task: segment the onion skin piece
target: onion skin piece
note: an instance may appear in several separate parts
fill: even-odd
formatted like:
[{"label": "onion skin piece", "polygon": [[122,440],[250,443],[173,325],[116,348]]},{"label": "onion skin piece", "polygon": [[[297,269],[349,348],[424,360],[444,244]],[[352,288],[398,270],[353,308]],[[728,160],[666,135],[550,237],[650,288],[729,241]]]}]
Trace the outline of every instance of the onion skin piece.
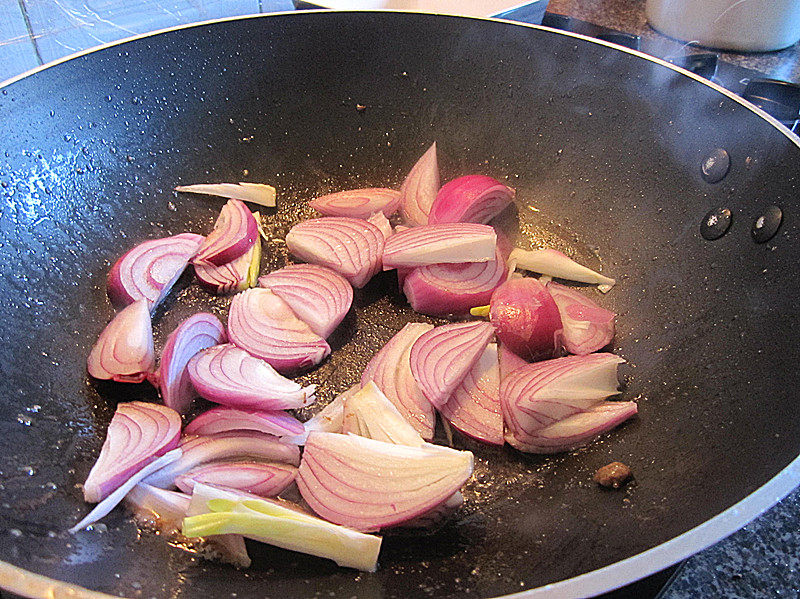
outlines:
[{"label": "onion skin piece", "polygon": [[534,363],[517,368],[501,380],[500,391],[501,406],[506,427],[506,442],[523,451],[549,453],[573,449],[589,442],[607,430],[636,413],[636,404],[632,402],[606,402],[607,398],[618,393],[617,368],[624,359],[609,353],[595,353],[583,356],[572,356]]},{"label": "onion skin piece", "polygon": [[208,313],[199,313],[185,319],[168,337],[163,350],[157,376],[158,384],[164,404],[183,414],[198,394],[193,387],[187,371],[187,365],[191,358],[201,350],[225,342],[227,338],[224,326],[215,315]]},{"label": "onion skin piece", "polygon": [[243,498],[238,500],[214,499],[206,502],[211,507],[225,506],[225,510],[215,509],[209,513],[186,518],[183,523],[183,533],[188,537],[225,533],[238,533],[254,540],[287,549],[334,560],[338,565],[373,572],[376,568],[381,542],[381,537],[365,534],[324,521],[293,507],[289,503],[259,498]]},{"label": "onion skin piece", "polygon": [[231,342],[253,355],[264,360],[281,373],[292,372],[318,364],[332,352],[326,341],[311,330],[308,325],[298,318],[287,303],[269,290],[262,288],[253,288],[234,296],[230,308],[228,320],[228,336]]},{"label": "onion skin piece", "polygon": [[415,312],[435,316],[442,316],[448,314],[466,314],[474,306],[488,304],[495,289],[507,279],[506,263],[502,258],[498,246],[494,260],[482,263],[440,264],[418,267],[405,275],[402,286],[403,291]]},{"label": "onion skin piece", "polygon": [[424,395],[434,407],[441,408],[477,361],[494,335],[494,330],[491,324],[478,321],[443,325],[425,333],[413,344],[410,354],[410,369]]},{"label": "onion skin piece", "polygon": [[441,187],[431,207],[428,219],[428,224],[466,222],[486,224],[503,211],[514,200],[515,190],[490,177],[482,175],[467,175],[452,180]]},{"label": "onion skin piece", "polygon": [[376,212],[368,218],[366,220],[378,228],[386,239],[394,233],[390,222],[382,212]]},{"label": "onion skin piece", "polygon": [[113,265],[107,276],[107,293],[112,303],[117,309],[126,306],[140,299],[147,299],[149,310],[153,311],[170,290],[199,249],[204,240],[203,236],[190,233],[184,233],[165,238],[145,241],[127,252]]},{"label": "onion skin piece", "polygon": [[364,387],[347,397],[344,403],[342,432],[355,434],[380,441],[415,447],[420,447],[424,445],[424,440],[414,428],[401,414],[372,381],[368,381]]},{"label": "onion skin piece", "polygon": [[181,428],[180,415],[174,410],[165,406],[137,401],[119,404],[108,428],[106,437],[97,460],[88,475],[83,487],[84,499],[90,503],[97,503],[106,497],[134,474],[152,462],[158,457],[177,447]]},{"label": "onion skin piece", "polygon": [[464,503],[464,498],[461,492],[457,491],[453,495],[443,502],[429,511],[403,523],[401,527],[405,529],[421,529],[434,530],[446,522]]},{"label": "onion skin piece", "polygon": [[607,277],[575,262],[563,253],[553,249],[544,249],[527,251],[516,248],[510,252],[508,262],[518,267],[545,275],[562,279],[598,285],[601,292],[607,292],[616,283],[615,279]]},{"label": "onion skin piece", "polygon": [[412,346],[421,335],[433,329],[432,325],[425,323],[408,323],[378,351],[369,362],[362,375],[361,382],[362,386],[366,385],[369,381],[373,381],[389,400],[424,439],[429,440],[433,438],[435,425],[435,413],[432,405],[422,392],[412,374],[409,358]]},{"label": "onion skin piece", "polygon": [[612,340],[615,332],[614,313],[601,307],[578,291],[552,281],[546,285],[558,308],[563,326],[563,345],[568,353],[578,355],[585,355],[599,350],[608,345]]},{"label": "onion skin piece", "polygon": [[304,432],[298,435],[283,437],[286,441],[300,445],[304,445],[310,432],[314,431],[331,432],[341,433],[343,429],[344,407],[346,399],[361,389],[361,385],[356,384],[338,395],[329,403],[307,421],[304,424]]},{"label": "onion skin piece", "polygon": [[362,189],[348,190],[329,194],[317,197],[309,203],[310,206],[325,216],[334,216],[367,219],[376,212],[380,212],[387,217],[393,215],[398,209],[401,199],[401,192],[385,188],[364,188]]},{"label": "onion skin piece", "polygon": [[266,410],[296,409],[313,403],[316,386],[311,385],[304,387],[282,376],[266,362],[253,356],[232,344],[213,346],[198,353],[190,360],[186,370],[196,391],[204,398],[219,404],[236,408]]},{"label": "onion skin piece", "polygon": [[190,435],[207,435],[236,430],[248,430],[255,431],[270,435],[281,436],[294,435],[303,432],[304,428],[302,423],[284,411],[271,411],[249,410],[226,407],[218,407],[207,411],[194,418],[184,429],[184,433]]},{"label": "onion skin piece", "polygon": [[495,445],[504,445],[504,431],[499,392],[500,384],[500,372],[498,360],[498,346],[491,342],[486,347],[478,360],[440,409],[440,413],[458,430],[474,439]]},{"label": "onion skin piece", "polygon": [[182,493],[153,487],[144,483],[138,483],[125,497],[126,503],[134,509],[136,520],[145,522],[150,521],[157,525],[160,531],[168,534],[180,530],[181,524],[191,499],[189,495]]},{"label": "onion skin piece", "polygon": [[212,195],[254,203],[266,207],[276,207],[276,189],[270,185],[244,182],[237,183],[239,184],[230,183],[208,184],[196,184],[176,187],[174,191],[189,193],[195,193]]},{"label": "onion skin piece", "polygon": [[510,373],[519,368],[530,363],[519,356],[502,344],[498,344],[498,352],[499,370],[501,380],[507,377]]},{"label": "onion skin piece", "polygon": [[380,271],[384,245],[384,236],[380,229],[366,220],[342,217],[323,217],[302,222],[292,227],[286,237],[286,244],[291,253],[305,261],[327,267],[342,275],[356,288],[361,288],[376,274]]},{"label": "onion skin piece", "polygon": [[196,276],[202,287],[217,295],[223,295],[237,293],[254,286],[258,278],[261,260],[261,240],[257,238],[252,247],[239,257],[232,261],[218,266],[210,263],[195,263],[194,267]]},{"label": "onion skin piece", "polygon": [[211,463],[199,466],[175,478],[175,485],[186,493],[192,493],[197,483],[217,485],[244,491],[262,497],[273,497],[278,495],[293,483],[297,475],[297,468],[286,464],[239,461]]},{"label": "onion skin piece", "polygon": [[93,378],[123,382],[139,383],[146,379],[155,366],[155,354],[150,313],[147,300],[138,300],[119,312],[100,334],[87,359],[88,372]]},{"label": "onion skin piece", "polygon": [[287,303],[298,317],[308,325],[313,332],[325,339],[336,329],[352,306],[353,294],[352,287],[345,278],[328,268],[313,264],[298,264],[288,266],[260,277],[258,281],[260,287],[267,288]]},{"label": "onion skin piece", "polygon": [[531,278],[510,279],[496,289],[492,296],[490,304],[490,320],[496,331],[498,340],[514,353],[529,361],[551,358],[561,349],[563,328],[557,305],[545,287],[538,280]]},{"label": "onion skin piece", "polygon": [[205,239],[193,260],[194,264],[208,263],[219,266],[234,260],[247,252],[257,240],[259,235],[257,223],[253,214],[240,200],[231,199],[224,205],[216,222],[214,229]]},{"label": "onion skin piece", "polygon": [[298,473],[297,485],[304,499],[318,515],[332,522],[366,532],[400,524],[427,512],[445,501],[461,488],[473,471],[473,453],[428,444],[420,448],[391,444],[358,436],[333,433],[312,432],[309,436]]},{"label": "onion skin piece", "polygon": [[454,263],[487,262],[495,259],[497,236],[493,228],[487,225],[468,223],[447,223],[443,224],[420,226],[396,233],[386,240],[382,258],[384,271],[402,267],[413,267],[444,263]]},{"label": "onion skin piece", "polygon": [[400,207],[400,212],[407,226],[413,227],[428,224],[428,214],[439,190],[440,180],[436,145],[435,141],[416,163],[406,177],[400,189],[401,196]]},{"label": "onion skin piece", "polygon": [[284,462],[296,466],[299,462],[299,448],[276,437],[252,431],[231,431],[204,436],[183,436],[178,446],[183,452],[181,459],[149,477],[144,482],[153,486],[164,488],[174,487],[175,478],[202,464],[226,460],[250,458],[259,460]]}]

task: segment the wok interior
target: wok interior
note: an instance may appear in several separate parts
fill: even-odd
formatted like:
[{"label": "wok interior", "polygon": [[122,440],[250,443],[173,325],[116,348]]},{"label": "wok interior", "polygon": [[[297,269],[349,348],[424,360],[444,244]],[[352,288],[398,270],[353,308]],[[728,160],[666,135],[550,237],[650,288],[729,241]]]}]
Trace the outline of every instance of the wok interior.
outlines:
[{"label": "wok interior", "polygon": [[[4,306],[0,459],[3,522],[10,533],[0,536],[0,558],[42,574],[115,594],[153,596],[283,596],[402,597],[489,596],[514,592],[590,571],[664,542],[720,512],[760,486],[797,456],[800,427],[795,411],[797,254],[792,214],[800,150],[764,120],[719,93],[656,63],[561,34],[488,21],[422,15],[321,13],[288,15],[212,24],[145,38],[76,59],[13,84],[0,97],[0,198],[0,273]],[[477,455],[476,472],[459,518],[434,535],[386,537],[377,574],[357,573],[314,558],[253,544],[254,565],[248,572],[205,561],[135,527],[122,509],[106,518],[107,532],[64,533],[86,510],[79,487],[96,457],[116,402],[156,395],[150,388],[87,382],[84,357],[113,312],[105,296],[105,272],[122,251],[147,238],[209,229],[221,203],[211,198],[178,196],[169,191],[178,183],[250,180],[277,185],[280,208],[265,212],[276,238],[310,213],[304,202],[315,194],[351,187],[394,186],[433,140],[438,142],[443,181],[460,174],[487,173],[517,188],[518,208],[508,221],[518,223],[520,246],[554,246],[619,279],[618,287],[598,301],[619,314],[614,350],[627,359],[624,397],[639,401],[640,416],[584,450],[557,456],[532,456],[455,439]],[[355,308],[332,339],[333,357],[302,379],[318,383],[325,401],[357,380],[370,355],[414,315],[396,292],[396,280],[387,272],[356,294]],[[186,278],[159,313],[156,332],[159,345],[181,319],[202,308],[224,315],[229,299],[211,298]],[[775,242],[759,246],[749,240],[749,223],[768,202],[782,206],[787,217]],[[636,481],[621,492],[603,492],[590,480],[594,470],[614,459],[630,465]],[[705,242],[697,230],[707,210],[724,204],[735,214],[732,230],[718,242]],[[701,158],[716,147],[728,149],[733,165],[725,181],[711,186],[700,178]],[[285,249],[278,243],[265,246],[263,271],[284,265]]]}]

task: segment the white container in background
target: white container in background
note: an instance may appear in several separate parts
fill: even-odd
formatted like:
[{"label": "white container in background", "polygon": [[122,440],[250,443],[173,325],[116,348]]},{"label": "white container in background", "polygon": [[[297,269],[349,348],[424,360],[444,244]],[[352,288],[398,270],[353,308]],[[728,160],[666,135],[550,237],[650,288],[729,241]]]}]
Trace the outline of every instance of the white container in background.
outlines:
[{"label": "white container in background", "polygon": [[650,25],[661,33],[688,42],[695,42],[707,47],[740,51],[770,51],[782,49],[796,43],[800,38],[800,0],[646,0],[646,15]]}]

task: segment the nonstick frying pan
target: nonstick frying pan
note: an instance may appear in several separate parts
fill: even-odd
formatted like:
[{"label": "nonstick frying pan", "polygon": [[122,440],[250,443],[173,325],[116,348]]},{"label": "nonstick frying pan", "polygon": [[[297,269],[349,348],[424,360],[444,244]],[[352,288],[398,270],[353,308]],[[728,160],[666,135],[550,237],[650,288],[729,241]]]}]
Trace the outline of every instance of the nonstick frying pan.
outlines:
[{"label": "nonstick frying pan", "polygon": [[[487,597],[558,584],[538,592],[587,595],[634,580],[713,543],[774,503],[797,483],[800,423],[797,413],[798,249],[796,224],[800,151],[797,138],[751,106],[706,82],[650,57],[575,35],[496,21],[419,14],[313,12],[220,21],[143,37],[83,55],[15,81],[0,94],[0,275],[2,279],[0,448],[1,504],[0,559],[35,573],[111,594],[147,597]],[[105,296],[104,275],[116,256],[139,241],[182,231],[208,232],[221,202],[173,194],[175,184],[245,180],[276,184],[281,205],[266,217],[276,237],[310,213],[304,202],[314,194],[356,186],[397,185],[418,156],[436,139],[444,180],[469,172],[507,178],[520,200],[509,222],[519,229],[520,246],[554,246],[618,278],[619,286],[599,301],[619,314],[614,350],[629,360],[623,372],[625,397],[638,400],[640,416],[582,451],[541,457],[454,441],[477,454],[476,473],[466,492],[467,504],[456,520],[432,536],[387,536],[377,574],[355,573],[324,561],[264,546],[251,546],[255,566],[245,572],[207,562],[135,526],[122,508],[105,519],[106,530],[64,533],[87,510],[78,487],[96,458],[116,401],[157,398],[150,388],[88,382],[85,355],[113,312]],[[320,383],[323,401],[354,382],[371,354],[414,315],[396,293],[396,280],[385,273],[356,295],[355,307],[332,339],[333,358],[303,379]],[[182,318],[203,307],[224,314],[228,299],[211,299],[186,278],[156,317],[159,342]],[[622,492],[605,492],[590,481],[594,470],[614,459],[630,464],[636,480]],[[750,238],[751,222],[770,204],[782,207],[784,221],[773,240],[759,245]],[[712,243],[699,236],[699,225],[710,208],[730,208],[734,221],[727,234]],[[708,184],[701,175],[702,160],[721,147],[730,155],[730,171],[722,181]],[[283,265],[286,249],[273,243],[265,250],[264,271]]]}]

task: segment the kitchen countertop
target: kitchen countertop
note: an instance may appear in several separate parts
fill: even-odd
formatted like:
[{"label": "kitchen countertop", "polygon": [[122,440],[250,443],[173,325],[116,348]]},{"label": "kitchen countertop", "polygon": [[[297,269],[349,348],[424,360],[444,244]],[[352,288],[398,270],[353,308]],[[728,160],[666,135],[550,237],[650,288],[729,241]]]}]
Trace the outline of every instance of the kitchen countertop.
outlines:
[{"label": "kitchen countertop", "polygon": [[[193,21],[225,16],[292,9],[290,0],[216,0],[196,2],[182,0],[104,3],[102,8],[70,0],[0,0],[0,81],[43,63],[90,46],[147,31]],[[661,599],[686,599],[700,596],[736,599],[758,597],[798,596],[800,579],[800,490],[796,490],[776,506],[739,532],[688,560],[661,594]],[[548,11],[641,36],[643,49],[664,59],[702,50],[659,34],[647,25],[643,0],[550,0]],[[772,53],[723,53],[719,58],[740,66],[761,71],[768,77],[800,82],[800,44]]]}]

